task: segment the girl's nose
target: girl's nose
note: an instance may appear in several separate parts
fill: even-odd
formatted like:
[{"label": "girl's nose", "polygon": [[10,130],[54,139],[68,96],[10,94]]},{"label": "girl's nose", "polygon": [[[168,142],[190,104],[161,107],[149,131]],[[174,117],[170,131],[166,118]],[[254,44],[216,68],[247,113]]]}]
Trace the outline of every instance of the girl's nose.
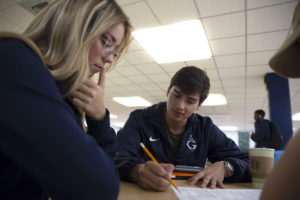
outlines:
[{"label": "girl's nose", "polygon": [[114,59],[113,53],[111,53],[105,56],[103,56],[103,61],[106,63],[111,63],[115,60]]}]

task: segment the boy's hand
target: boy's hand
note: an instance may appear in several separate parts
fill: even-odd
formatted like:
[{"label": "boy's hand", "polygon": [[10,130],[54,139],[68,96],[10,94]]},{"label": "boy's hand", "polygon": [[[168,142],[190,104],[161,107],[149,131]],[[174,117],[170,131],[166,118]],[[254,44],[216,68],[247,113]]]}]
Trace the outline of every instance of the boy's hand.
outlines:
[{"label": "boy's hand", "polygon": [[131,172],[131,176],[132,180],[136,182],[142,187],[146,189],[158,191],[165,191],[169,188],[170,184],[170,180],[173,169],[174,171],[174,166],[171,164],[161,164],[159,165],[152,161],[149,161],[144,164],[139,164],[134,167]]}]

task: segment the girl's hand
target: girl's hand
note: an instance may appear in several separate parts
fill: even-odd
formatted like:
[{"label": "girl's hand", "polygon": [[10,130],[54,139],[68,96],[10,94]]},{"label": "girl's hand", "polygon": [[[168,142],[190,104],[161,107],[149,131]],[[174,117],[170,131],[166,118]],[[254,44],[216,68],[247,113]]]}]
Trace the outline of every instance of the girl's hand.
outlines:
[{"label": "girl's hand", "polygon": [[99,76],[98,83],[96,83],[91,79],[89,79],[80,85],[78,89],[72,93],[72,103],[78,108],[82,110],[86,113],[87,116],[96,120],[101,120],[105,117],[106,113],[106,109],[104,103],[104,96],[105,78],[105,74],[106,72],[104,68],[99,72]]}]

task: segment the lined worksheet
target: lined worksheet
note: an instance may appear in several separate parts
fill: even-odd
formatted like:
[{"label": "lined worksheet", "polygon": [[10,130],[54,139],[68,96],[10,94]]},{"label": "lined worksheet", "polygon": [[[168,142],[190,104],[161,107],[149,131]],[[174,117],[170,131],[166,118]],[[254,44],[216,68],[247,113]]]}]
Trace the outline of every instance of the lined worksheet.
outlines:
[{"label": "lined worksheet", "polygon": [[178,198],[178,199],[183,200],[259,200],[260,195],[262,190],[256,189],[206,189],[200,188],[182,187],[178,187],[180,191],[180,193],[176,188],[172,187],[173,190]]}]

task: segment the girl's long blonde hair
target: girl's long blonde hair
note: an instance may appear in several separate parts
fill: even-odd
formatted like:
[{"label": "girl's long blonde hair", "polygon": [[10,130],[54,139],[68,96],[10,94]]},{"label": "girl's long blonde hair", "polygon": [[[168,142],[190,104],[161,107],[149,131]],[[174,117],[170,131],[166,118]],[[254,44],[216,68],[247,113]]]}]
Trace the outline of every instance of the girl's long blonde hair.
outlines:
[{"label": "girl's long blonde hair", "polygon": [[[114,26],[120,24],[124,24],[125,32],[121,44],[117,47],[117,51],[123,56],[131,40],[132,27],[127,17],[115,1],[111,0],[56,0],[37,15],[24,32],[24,35],[33,41],[39,49],[45,64],[56,81],[57,80],[64,81],[67,86],[67,90],[63,97],[68,97],[72,91],[76,90],[81,83],[88,79],[89,71],[89,63],[88,59],[89,51],[92,45],[102,34],[106,32]],[[108,65],[108,72],[114,67],[116,63]]]}]

